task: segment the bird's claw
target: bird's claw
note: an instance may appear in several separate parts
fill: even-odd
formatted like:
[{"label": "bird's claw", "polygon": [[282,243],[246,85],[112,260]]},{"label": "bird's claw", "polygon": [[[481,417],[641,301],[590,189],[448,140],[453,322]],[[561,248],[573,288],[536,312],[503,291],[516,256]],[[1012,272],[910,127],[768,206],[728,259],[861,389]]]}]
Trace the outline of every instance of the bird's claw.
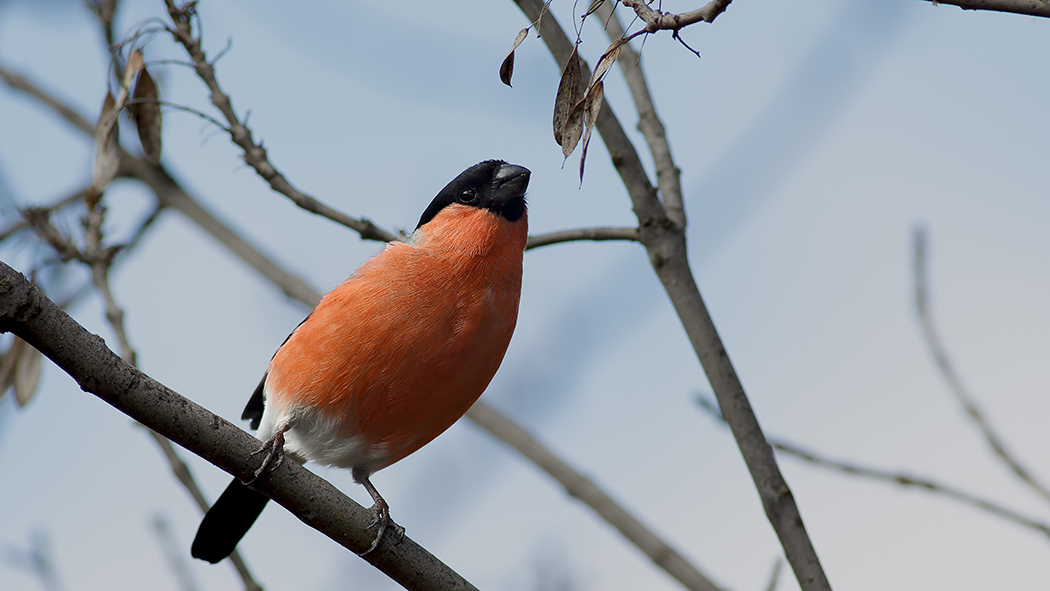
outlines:
[{"label": "bird's claw", "polygon": [[365,528],[369,530],[378,527],[376,536],[369,548],[358,555],[363,557],[374,551],[382,541],[387,532],[388,528],[398,537],[393,543],[396,545],[401,543],[405,536],[405,529],[391,520],[389,514],[389,506],[384,502],[377,501],[372,508],[374,520]]},{"label": "bird's claw", "polygon": [[284,433],[286,429],[282,429],[277,431],[274,435],[264,442],[262,446],[250,454],[254,456],[264,452],[268,452],[262,463],[254,473],[252,478],[244,483],[246,486],[250,486],[265,473],[269,473],[274,471],[282,464],[284,457]]}]

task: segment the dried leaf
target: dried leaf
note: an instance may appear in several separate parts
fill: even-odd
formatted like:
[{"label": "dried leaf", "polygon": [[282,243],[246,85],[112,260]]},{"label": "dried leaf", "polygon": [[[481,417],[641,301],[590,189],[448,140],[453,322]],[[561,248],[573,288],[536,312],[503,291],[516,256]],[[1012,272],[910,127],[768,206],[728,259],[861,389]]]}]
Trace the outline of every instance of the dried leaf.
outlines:
[{"label": "dried leaf", "polygon": [[16,362],[13,382],[15,398],[19,406],[23,407],[31,401],[39,385],[42,369],[42,354],[29,344],[22,341],[23,345],[21,352]]},{"label": "dried leaf", "polygon": [[599,81],[588,94],[584,102],[585,126],[585,131],[582,142],[582,147],[580,163],[580,181],[582,186],[587,151],[591,135],[604,101],[604,86],[603,82]]},{"label": "dried leaf", "polygon": [[143,67],[143,56],[140,49],[135,49],[129,57],[125,68],[120,90],[117,99],[117,110],[123,108],[127,98],[128,92],[136,76]]},{"label": "dried leaf", "polygon": [[580,100],[572,109],[569,113],[562,134],[562,141],[561,145],[563,154],[566,159],[574,150],[582,135],[584,126],[584,114],[585,116],[584,102]]},{"label": "dried leaf", "polygon": [[591,4],[586,12],[583,16],[584,19],[591,14],[595,12],[604,4],[605,0],[592,0]]},{"label": "dried leaf", "polygon": [[581,63],[575,47],[565,65],[557,93],[554,108],[553,127],[555,140],[558,144],[563,146],[563,152],[565,144],[563,132],[569,119],[569,115],[584,95],[584,90],[582,83]]},{"label": "dried leaf", "polygon": [[140,140],[146,159],[155,164],[159,163],[162,146],[162,118],[157,85],[144,66],[139,75],[133,94],[133,101],[130,108],[132,117],[135,122]]},{"label": "dried leaf", "polygon": [[112,94],[108,90],[97,125],[95,134],[96,146],[96,152],[94,168],[94,186],[100,192],[115,178],[119,164],[119,143],[117,119],[117,103],[114,99]]},{"label": "dried leaf", "polygon": [[521,30],[517,35],[511,49],[501,65],[500,70],[500,78],[502,82],[508,86],[511,86],[511,79],[513,72],[515,51],[518,46],[524,41],[528,33],[529,29],[528,27]]},{"label": "dried leaf", "polygon": [[588,93],[600,82],[602,81],[609,68],[614,64],[619,55],[621,48],[626,42],[626,38],[621,38],[613,42],[600,59],[593,72],[587,86],[586,91]]}]

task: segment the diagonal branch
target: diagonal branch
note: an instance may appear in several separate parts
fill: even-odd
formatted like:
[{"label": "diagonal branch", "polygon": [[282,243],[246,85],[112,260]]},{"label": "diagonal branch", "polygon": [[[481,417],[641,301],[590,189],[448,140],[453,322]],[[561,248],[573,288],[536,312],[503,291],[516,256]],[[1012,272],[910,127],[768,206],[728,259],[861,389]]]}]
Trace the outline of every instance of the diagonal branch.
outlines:
[{"label": "diagonal branch", "polygon": [[[657,184],[668,218],[681,227],[686,226],[686,217],[683,204],[683,193],[680,181],[681,170],[674,163],[664,126],[657,113],[640,61],[640,55],[627,43],[620,47],[620,57],[617,61],[629,88],[639,117],[638,127],[644,136],[654,160],[656,170]],[[606,32],[611,42],[624,37],[625,31],[610,3],[606,2],[598,9],[596,14],[602,22],[606,23]]]},{"label": "diagonal branch", "polygon": [[930,313],[926,247],[927,241],[925,228],[920,226],[915,229],[913,254],[914,260],[915,300],[916,310],[927,346],[937,366],[950,389],[969,417],[981,432],[989,446],[1000,460],[1026,485],[1045,499],[1050,501],[1050,489],[1035,478],[1006,448],[1005,444],[978,407],[974,399],[955,370],[941,341]]},{"label": "diagonal branch", "polygon": [[[957,488],[931,480],[896,472],[863,466],[855,463],[829,458],[778,439],[772,439],[771,444],[776,450],[821,467],[868,479],[915,488],[935,494],[943,495],[959,502],[987,512],[1022,526],[1035,530],[1044,535],[1050,537],[1050,526],[1022,515],[1015,511]],[[715,404],[703,396],[697,396],[697,403],[707,414],[724,424],[724,419]]]},{"label": "diagonal branch", "polygon": [[[322,295],[300,278],[282,268],[209,212],[174,179],[161,165],[151,163],[122,151],[119,175],[141,180],[155,193],[159,206],[177,210],[210,234],[222,245],[282,290],[289,297],[309,307],[316,305]],[[563,231],[530,238],[530,248],[571,240],[638,240],[638,230],[633,228],[595,228]],[[478,412],[468,416],[491,434],[513,446],[508,440],[523,430],[498,413],[489,409],[484,401],[478,401],[474,407]],[[192,480],[181,460],[162,447],[180,481],[187,477]],[[589,502],[593,499],[612,498],[595,487],[593,495],[586,495],[581,499],[602,516],[603,511]],[[191,493],[202,508],[207,508],[207,503],[199,492],[193,493],[191,488]],[[573,477],[567,464],[563,463],[561,473]],[[547,457],[555,458],[551,451],[538,447]],[[93,128],[83,129],[89,135],[93,134]],[[585,480],[584,476],[576,474],[575,478]],[[486,420],[498,416],[501,420]],[[619,508],[619,512],[626,514],[625,509]],[[29,88],[37,88],[25,81]],[[57,106],[62,104],[52,100]],[[638,521],[629,516],[629,520]]]},{"label": "diagonal branch", "polygon": [[965,10],[971,10],[994,11],[1041,17],[1050,17],[1050,3],[1045,0],[929,0],[933,5],[944,4],[957,6]]},{"label": "diagonal branch", "polygon": [[[610,155],[613,164],[625,185],[639,224],[639,240],[646,248],[652,266],[669,297],[714,391],[754,482],[768,519],[777,534],[786,556],[803,591],[830,591],[830,586],[804,525],[799,509],[784,478],[706,307],[689,265],[684,227],[674,223],[661,203],[641,164],[641,160],[609,105],[600,110],[597,127]],[[552,15],[539,21],[539,33],[560,67],[567,63],[575,47]],[[530,21],[535,21],[544,9],[543,0],[514,0]]]},{"label": "diagonal branch", "polygon": [[465,415],[516,450],[564,486],[568,494],[583,501],[643,552],[658,566],[666,571],[688,589],[695,591],[719,591],[714,584],[672,547],[662,540],[590,480],[551,452],[539,441],[492,406],[478,402]]},{"label": "diagonal branch", "polygon": [[[252,455],[259,443],[254,437],[166,387],[127,363],[51,301],[19,272],[0,261],[0,332],[12,332],[36,348],[77,381],[81,388],[227,472],[243,479],[249,479],[257,467],[257,459]],[[371,543],[373,534],[367,529],[372,513],[351,500],[326,481],[294,462],[284,462],[281,467],[255,483],[255,487],[311,526],[355,553],[363,552]],[[399,544],[389,540],[364,558],[407,589],[428,590],[471,590],[473,586],[406,536]]]},{"label": "diagonal branch", "polygon": [[269,160],[265,148],[254,140],[252,132],[237,115],[230,98],[222,89],[216,77],[214,67],[208,60],[201,46],[201,38],[193,35],[191,23],[195,10],[195,2],[188,2],[179,8],[173,0],[164,0],[175,27],[171,32],[173,36],[185,49],[191,58],[198,76],[209,88],[212,104],[218,109],[229,124],[228,131],[233,142],[244,151],[244,161],[277,192],[286,196],[301,208],[341,224],[355,231],[365,240],[390,241],[397,239],[395,235],[377,226],[369,220],[354,218],[332,208],[296,188]]}]

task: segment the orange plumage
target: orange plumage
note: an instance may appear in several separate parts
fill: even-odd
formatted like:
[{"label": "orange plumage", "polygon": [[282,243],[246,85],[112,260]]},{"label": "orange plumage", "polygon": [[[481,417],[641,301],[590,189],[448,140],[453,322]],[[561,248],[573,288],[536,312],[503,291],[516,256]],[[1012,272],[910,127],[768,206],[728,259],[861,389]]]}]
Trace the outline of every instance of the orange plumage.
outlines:
[{"label": "orange plumage", "polygon": [[[522,259],[527,237],[527,215],[524,198],[530,171],[501,161],[485,161],[466,170],[444,188],[425,211],[415,232],[403,243],[391,243],[324,298],[278,350],[243,415],[257,429],[269,453],[255,478],[279,464],[285,453],[300,462],[310,461],[352,469],[355,481],[364,485],[374,500],[378,533],[367,554],[378,546],[390,521],[386,503],[368,480],[372,473],[404,458],[442,433],[467,411],[485,389],[501,363],[515,327],[521,287]],[[265,506],[267,498],[235,479],[207,514],[190,549],[193,556],[215,563],[229,555]]]},{"label": "orange plumage", "polygon": [[[455,204],[444,209],[431,223],[436,226],[407,243],[392,243],[327,296],[279,350],[270,365],[267,381],[267,402],[279,414],[289,414],[297,406],[312,407],[327,415],[342,417],[336,436],[359,439],[369,453],[368,466],[371,473],[408,456],[448,428],[475,402],[498,369],[516,323],[527,222],[523,219],[513,223],[487,210]],[[358,460],[307,458],[348,468],[359,464]]]}]

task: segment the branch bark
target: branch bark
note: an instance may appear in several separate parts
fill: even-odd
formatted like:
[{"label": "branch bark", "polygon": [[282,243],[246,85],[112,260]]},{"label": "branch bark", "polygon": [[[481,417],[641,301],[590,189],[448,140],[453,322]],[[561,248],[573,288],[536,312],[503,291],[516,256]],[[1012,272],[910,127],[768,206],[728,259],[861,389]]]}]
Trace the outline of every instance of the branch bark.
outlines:
[{"label": "branch bark", "polygon": [[[300,278],[282,268],[210,213],[161,166],[121,151],[119,175],[140,180],[155,193],[159,205],[179,211],[266,278],[282,289],[287,296],[312,308],[320,299],[321,295]],[[530,238],[529,248],[573,240],[638,240],[638,231],[634,228],[590,228],[551,233]],[[489,408],[485,401],[481,400],[474,405],[478,412],[467,416],[497,438],[515,447],[510,440],[523,431],[504,416]],[[624,522],[641,524],[594,484],[590,483],[594,489],[593,494],[583,495],[580,499],[603,517],[613,514],[625,515],[625,521],[611,524],[622,531]],[[74,116],[73,123],[78,115],[22,77],[25,88],[19,88],[34,96],[38,94],[49,98],[45,105],[62,107],[59,113],[69,113]],[[173,470],[181,482],[184,477],[176,456],[174,460],[162,444],[162,449],[172,462]],[[568,464],[561,462],[562,467],[559,471],[563,478],[586,479],[581,475],[573,474]],[[536,440],[530,447],[554,461],[560,461]],[[651,532],[646,532],[643,537],[655,541],[649,543],[658,547],[669,547]],[[202,495],[190,491],[203,509],[208,506]],[[93,127],[76,125],[90,137],[93,133]],[[603,509],[591,503],[596,499],[603,499]],[[244,562],[233,561],[239,572]],[[487,420],[498,416],[500,420]]]},{"label": "branch bark", "polygon": [[182,6],[177,6],[174,0],[164,0],[175,27],[171,32],[177,42],[183,46],[191,58],[198,76],[209,88],[212,104],[218,109],[229,124],[228,131],[233,142],[243,150],[245,162],[277,192],[286,196],[301,208],[341,224],[357,232],[363,239],[387,242],[397,239],[395,235],[373,224],[370,220],[354,218],[334,209],[296,188],[269,160],[265,148],[254,140],[252,132],[237,115],[230,98],[222,89],[216,78],[214,67],[207,59],[198,36],[194,37],[191,24],[195,11],[195,2],[188,2]]},{"label": "branch bark", "polygon": [[929,0],[933,5],[945,4],[957,6],[965,10],[995,11],[1050,18],[1050,2],[1043,0]]},{"label": "branch bark", "polygon": [[[642,166],[638,155],[608,103],[602,108],[597,126],[615,167],[626,187],[639,223],[639,238],[649,254],[651,264],[669,296],[712,387],[750,472],[770,523],[776,532],[801,588],[805,591],[830,591],[830,585],[822,568],[791,492],[779,469],[772,450],[765,438],[740,381],[710,317],[689,267],[684,229],[669,218]],[[561,69],[568,60],[574,46],[551,14],[539,21],[539,33]],[[514,0],[530,21],[536,21],[544,9],[543,0]]]},{"label": "branch bark", "polygon": [[676,550],[657,536],[588,478],[552,453],[539,441],[500,412],[490,405],[477,403],[467,412],[467,417],[516,450],[564,486],[568,494],[583,501],[643,552],[658,566],[663,569],[688,589],[695,591],[720,591],[716,586]]},{"label": "branch bark", "polygon": [[949,388],[966,414],[981,432],[987,444],[1003,464],[1021,481],[1045,500],[1050,501],[1050,489],[1036,478],[1007,448],[1004,441],[978,407],[976,401],[954,368],[940,337],[930,312],[926,248],[927,240],[925,229],[920,227],[914,231],[913,243],[915,298],[916,311],[927,347],[936,365]]},{"label": "branch bark", "polygon": [[[257,459],[252,455],[259,443],[254,437],[166,387],[130,365],[106,347],[102,339],[88,332],[17,271],[0,261],[0,332],[12,332],[35,347],[75,379],[82,389],[95,395],[129,416],[235,476],[246,480],[254,474]],[[373,534],[366,529],[372,518],[371,511],[362,507],[344,495],[329,483],[294,462],[286,462],[254,486],[308,524],[357,554],[370,546]],[[364,558],[406,588],[416,590],[472,590],[473,586],[406,536],[399,545],[389,540]]]}]

